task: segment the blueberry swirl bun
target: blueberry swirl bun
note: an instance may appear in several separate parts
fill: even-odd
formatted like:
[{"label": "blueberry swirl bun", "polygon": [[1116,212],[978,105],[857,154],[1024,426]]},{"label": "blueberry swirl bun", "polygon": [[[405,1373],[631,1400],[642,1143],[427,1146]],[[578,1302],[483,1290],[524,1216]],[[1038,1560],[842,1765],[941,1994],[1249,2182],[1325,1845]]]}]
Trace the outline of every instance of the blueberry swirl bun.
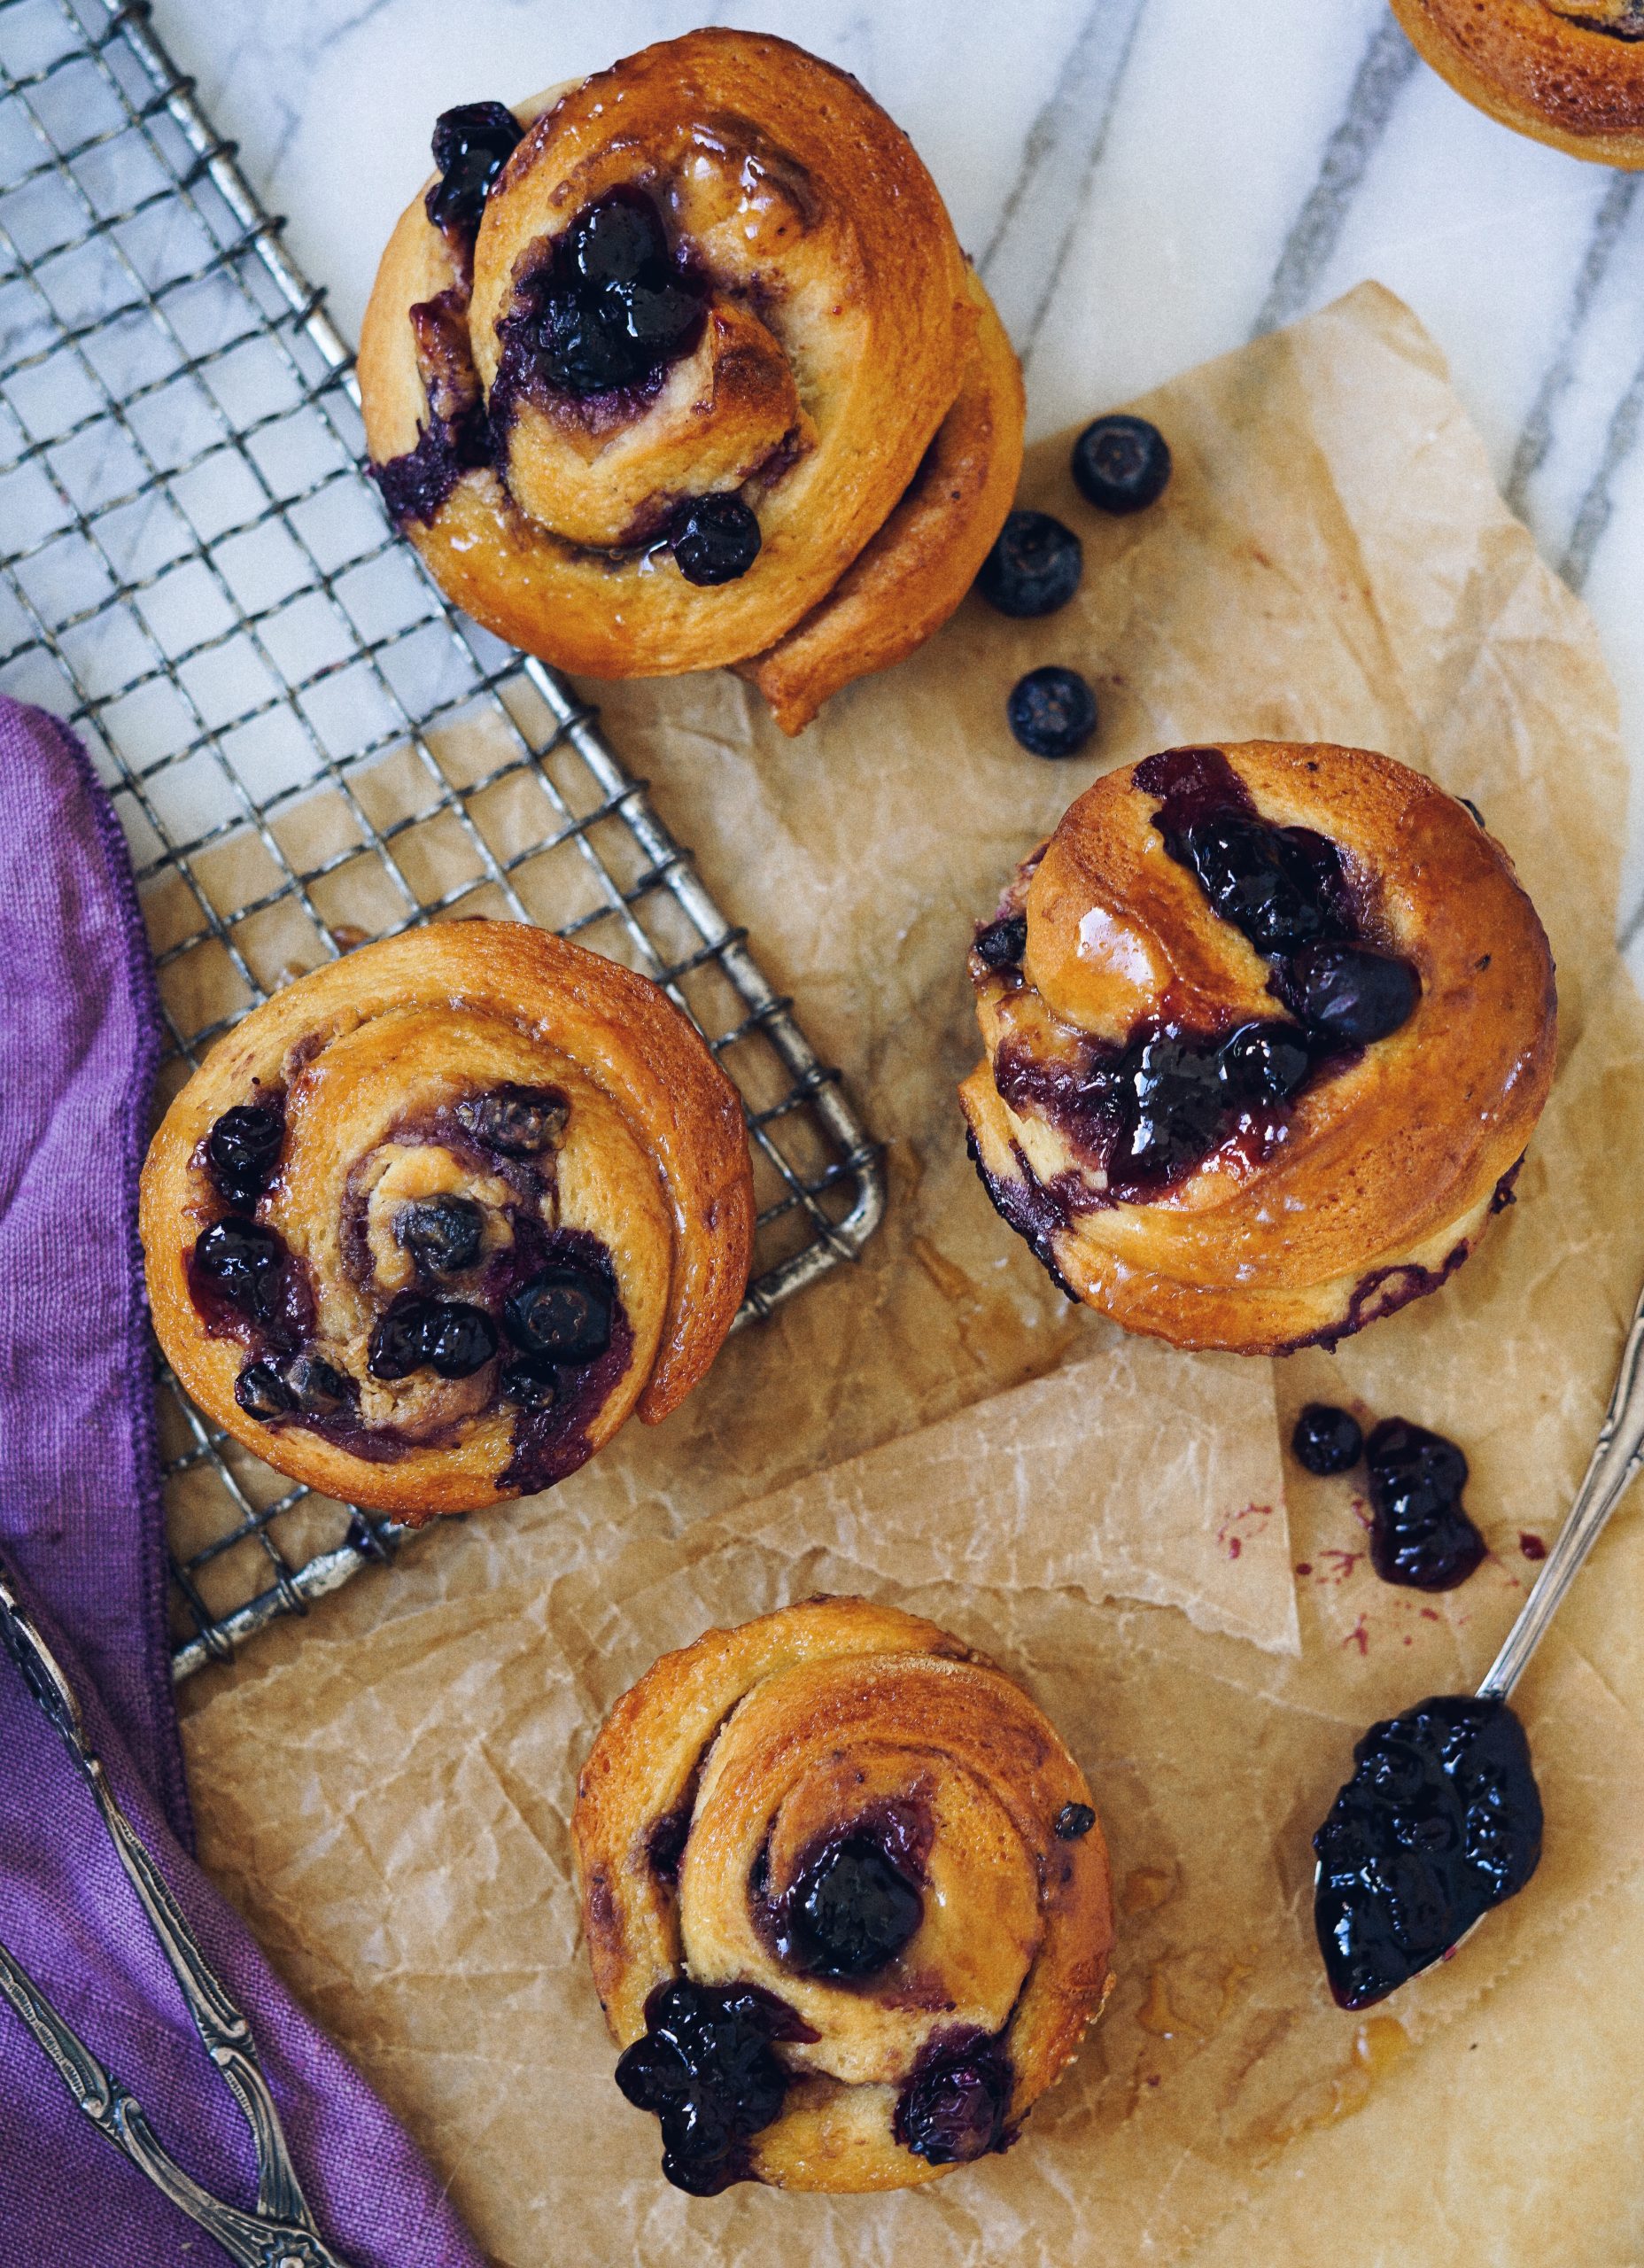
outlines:
[{"label": "blueberry swirl bun", "polygon": [[1422,56],[1459,94],[1500,122],[1577,156],[1625,169],[1644,167],[1644,0],[1392,0],[1395,14]]},{"label": "blueberry swirl bun", "polygon": [[1505,854],[1470,810],[1400,764],[1361,750],[1260,742],[1171,750],[1105,776],[1075,802],[976,935],[969,962],[987,1058],[960,1089],[975,1160],[992,1200],[1069,1293],[1129,1328],[1181,1346],[1271,1354],[1337,1340],[1440,1284],[1464,1260],[1509,1185],[1550,1087],[1556,1040],[1554,968],[1545,933]]},{"label": "blueberry swirl bun", "polygon": [[817,1598],[702,1639],[659,1660],[612,1710],[582,1773],[572,1823],[588,1946],[601,2005],[622,2054],[616,2082],[631,2102],[660,2115],[667,2178],[699,2195],[748,2178],[793,2189],[857,2192],[913,2186],[1012,2142],[1027,2111],[1067,2064],[1105,1994],[1112,1921],[1106,1849],[1083,1776],[1040,1711],[996,1667],[929,1622],[857,1598]]},{"label": "blueberry swirl bun", "polygon": [[646,978],[526,925],[474,920],[427,927],[361,950],[299,980],[245,1017],[177,1095],[155,1136],[142,1178],[141,1227],[155,1328],[179,1379],[204,1410],[280,1471],[332,1496],[392,1512],[410,1524],[550,1487],[604,1444],[634,1409],[648,1423],[668,1415],[706,1370],[733,1323],[748,1277],[753,1217],[751,1174],[739,1099],[694,1028]]},{"label": "blueberry swirl bun", "polygon": [[518,106],[474,104],[442,115],[433,138],[438,175],[403,214],[382,261],[362,330],[359,369],[369,455],[388,506],[450,596],[502,638],[568,670],[616,679],[735,664],[763,690],[785,731],[796,732],[839,686],[912,651],[959,603],[1006,515],[1020,467],[1024,412],[1020,369],[995,312],[962,255],[937,190],[905,136],[849,75],[775,38],[710,28],[654,46],[593,77]]}]

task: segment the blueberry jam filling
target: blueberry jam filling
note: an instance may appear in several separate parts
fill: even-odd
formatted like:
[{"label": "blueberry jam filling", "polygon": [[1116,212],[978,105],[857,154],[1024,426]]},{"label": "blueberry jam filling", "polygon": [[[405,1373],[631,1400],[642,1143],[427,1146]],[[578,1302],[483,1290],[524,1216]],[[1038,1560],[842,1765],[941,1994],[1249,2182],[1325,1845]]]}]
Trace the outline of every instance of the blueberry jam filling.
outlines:
[{"label": "blueberry jam filling", "polygon": [[1145,509],[1157,501],[1169,481],[1172,469],[1171,453],[1162,434],[1148,421],[1125,413],[1099,417],[1084,430],[1074,447],[1071,469],[1075,484],[1087,501],[1110,514],[1126,515]]},{"label": "blueberry jam filling", "polygon": [[1081,1839],[1090,1832],[1096,1823],[1096,1813],[1090,1806],[1081,1802],[1074,1802],[1063,1806],[1054,1823],[1054,1832],[1058,1838],[1066,1841]]},{"label": "blueberry jam filling", "polygon": [[470,237],[477,230],[488,193],[524,131],[511,112],[500,102],[485,101],[457,106],[439,115],[433,132],[430,152],[440,176],[425,195],[425,209],[432,224]]},{"label": "blueberry jam filling", "polygon": [[457,1274],[471,1267],[479,1255],[485,1223],[484,1215],[478,1204],[459,1196],[446,1196],[407,1204],[395,1217],[394,1235],[423,1270],[435,1275]]},{"label": "blueberry jam filling", "polygon": [[1355,1768],[1313,1840],[1319,1862],[1314,1903],[1315,1926],[1330,1988],[1338,2006],[1355,2011],[1375,2003],[1446,1953],[1483,1915],[1523,1888],[1536,1869],[1541,1848],[1542,1811],[1524,1730],[1504,1701],[1435,1696],[1400,1716],[1373,1725],[1353,1750]]},{"label": "blueberry jam filling", "polygon": [[657,206],[637,187],[619,186],[580,212],[554,241],[543,260],[516,281],[511,310],[497,325],[502,353],[491,400],[493,421],[505,427],[511,401],[522,394],[547,394],[582,400],[651,386],[671,363],[694,347],[702,334],[709,296],[708,280],[675,256]]},{"label": "blueberry jam filling", "polygon": [[1334,1406],[1314,1402],[1307,1404],[1299,1413],[1292,1434],[1291,1448],[1298,1463],[1309,1472],[1320,1478],[1342,1473],[1356,1464],[1363,1452],[1363,1434],[1358,1421],[1346,1410]]},{"label": "blueberry jam filling", "polygon": [[1012,688],[1006,703],[1007,722],[1013,737],[1028,752],[1050,760],[1062,760],[1078,754],[1094,736],[1098,720],[1096,697],[1087,680],[1075,671],[1060,665],[1045,665],[1028,672]]},{"label": "blueberry jam filling", "polygon": [[663,2171],[669,2182],[694,2195],[713,2195],[750,2174],[748,2143],[781,2113],[789,2076],[773,2049],[779,2041],[814,2039],[816,2033],[777,1997],[752,1985],[713,1986],[681,1978],[657,1986],[645,2003],[646,2032],[624,2053],[616,2068],[616,2085],[630,2103],[659,2117],[663,2145]]},{"label": "blueberry jam filling", "polygon": [[484,1094],[458,1102],[454,1114],[458,1124],[479,1142],[508,1156],[534,1156],[555,1146],[562,1134],[570,1114],[567,1099],[558,1090],[505,1084]]},{"label": "blueberry jam filling", "polygon": [[1076,1201],[1086,1206],[1151,1200],[1169,1187],[1238,1130],[1262,1130],[1273,1110],[1298,1091],[1312,1064],[1294,1027],[1260,1021],[1221,1036],[1195,1035],[1150,1021],[1121,1050],[1090,1041],[1070,1060],[1045,1059],[1007,1039],[995,1061],[995,1084],[1012,1109],[1035,1108],[1061,1125],[1082,1158],[1106,1176],[1100,1197],[1082,1189]]},{"label": "blueberry jam filling", "polygon": [[854,1979],[873,1975],[895,1959],[918,1930],[925,1910],[921,1892],[872,1832],[853,1832],[826,1845],[801,1870],[787,1896],[779,1944],[782,1955],[808,1974],[828,1978]]},{"label": "blueberry jam filling", "polygon": [[206,1138],[205,1150],[208,1176],[227,1203],[237,1212],[250,1212],[273,1177],[284,1138],[283,1112],[279,1108],[252,1104],[232,1107],[213,1122]]},{"label": "blueberry jam filling", "polygon": [[1027,941],[1027,920],[1023,914],[1001,918],[982,928],[975,936],[973,949],[987,967],[996,971],[1020,970],[1025,952]]},{"label": "blueberry jam filling", "polygon": [[395,1300],[379,1318],[371,1334],[368,1362],[373,1378],[398,1382],[425,1366],[447,1381],[465,1378],[478,1371],[495,1355],[500,1340],[495,1323],[483,1309],[467,1302],[439,1301],[407,1293]]},{"label": "blueberry jam filling", "polygon": [[975,587],[979,594],[1001,613],[1021,619],[1046,616],[1066,605],[1076,593],[1082,576],[1082,547],[1076,534],[1050,515],[1037,511],[1012,511],[977,575]]},{"label": "blueberry jam filling", "polygon": [[[1186,748],[1152,757],[1136,768],[1134,785],[1159,803],[1152,820],[1169,856],[1192,874],[1218,917],[1231,922],[1273,966],[1268,989],[1296,1019],[1255,1018],[1228,1032],[1205,1033],[1158,1019],[1140,1025],[1122,1048],[1086,1039],[1059,1055],[1040,1058],[1024,1043],[1005,1039],[995,1057],[995,1084],[1008,1107],[1033,1108],[1061,1126],[1083,1162],[1105,1178],[1097,1185],[1075,1172],[1046,1201],[1064,1217],[1082,1208],[1157,1197],[1238,1131],[1266,1139],[1277,1135],[1273,1117],[1329,1065],[1398,1029],[1415,1009],[1420,981],[1409,964],[1365,944],[1348,879],[1333,843],[1309,829],[1272,827],[1260,818],[1245,787],[1219,750]],[[1012,971],[1026,944],[1026,922],[1013,915],[979,931],[974,949],[986,969]]]},{"label": "blueberry jam filling", "polygon": [[1001,2041],[973,2031],[950,2035],[931,2041],[898,2100],[893,2125],[896,2139],[912,2153],[933,2165],[970,2162],[1007,2146],[1006,2117],[1013,2081],[1009,2060]]},{"label": "blueberry jam filling", "polygon": [[762,540],[758,519],[750,507],[738,495],[717,493],[688,500],[676,510],[668,526],[668,540],[674,560],[686,580],[698,586],[714,586],[741,579],[751,568],[760,551]]},{"label": "blueberry jam filling", "polygon": [[610,1289],[595,1271],[570,1265],[547,1268],[524,1284],[506,1303],[505,1318],[509,1336],[525,1354],[570,1363],[587,1363],[604,1352],[610,1341],[612,1318]]},{"label": "blueberry jam filling", "polygon": [[553,1363],[540,1356],[523,1356],[506,1364],[500,1373],[498,1384],[501,1399],[530,1410],[551,1410],[561,1398],[560,1374]]},{"label": "blueberry jam filling", "polygon": [[1454,1588],[1472,1573],[1485,1554],[1485,1541],[1461,1502],[1469,1468],[1464,1455],[1451,1441],[1396,1417],[1376,1425],[1365,1445],[1372,1518],[1369,1554],[1376,1573],[1384,1581],[1429,1591]]}]

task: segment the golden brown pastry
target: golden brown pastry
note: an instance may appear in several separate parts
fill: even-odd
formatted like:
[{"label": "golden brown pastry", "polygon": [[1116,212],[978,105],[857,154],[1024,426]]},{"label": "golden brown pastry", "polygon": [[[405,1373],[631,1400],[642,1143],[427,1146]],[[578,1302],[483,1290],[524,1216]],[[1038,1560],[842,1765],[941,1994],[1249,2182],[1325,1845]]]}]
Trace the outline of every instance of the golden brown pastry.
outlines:
[{"label": "golden brown pastry", "polygon": [[706,1371],[733,1323],[747,1281],[753,1227],[751,1175],[741,1103],[698,1033],[648,979],[549,934],[521,924],[468,920],[414,929],[305,975],[244,1018],[177,1095],[154,1138],[142,1178],[141,1228],[155,1329],[179,1379],[205,1411],[277,1469],[332,1496],[389,1511],[410,1524],[549,1487],[603,1445],[634,1409],[647,1423],[666,1417]]},{"label": "golden brown pastry", "polygon": [[1131,1329],[1185,1347],[1272,1354],[1340,1339],[1444,1282],[1502,1205],[1551,1084],[1556,1037],[1554,971],[1546,936],[1504,853],[1469,808],[1385,756],[1337,746],[1255,742],[1168,750],[1097,781],[1016,875],[969,959],[987,1059],[960,1089],[976,1161],[992,1200],[1069,1293]]},{"label": "golden brown pastry", "polygon": [[1107,1853],[1084,1778],[1043,1714],[1001,1671],[929,1622],[858,1598],[812,1598],[664,1656],[614,1707],[583,1770],[572,1823],[589,1951],[603,2010],[623,2053],[616,2080],[629,2101],[661,2117],[667,2178],[699,2195],[747,2178],[792,2189],[854,2192],[909,2186],[1011,2143],[1029,2108],[1065,2069],[1105,1995],[1113,1931]]},{"label": "golden brown pastry", "polygon": [[1644,0],[1392,0],[1395,14],[1423,58],[1464,97],[1501,122],[1576,156],[1624,168],[1644,167]]},{"label": "golden brown pastry", "polygon": [[621,678],[735,664],[762,689],[785,731],[797,732],[836,688],[910,652],[953,612],[1004,520],[1020,467],[1024,409],[1020,369],[996,315],[961,253],[939,194],[909,141],[853,79],[781,39],[711,28],[654,46],[590,79],[517,106],[476,104],[443,114],[433,137],[438,175],[402,215],[382,261],[362,330],[359,370],[370,459],[389,508],[451,598],[501,637],[570,671]]}]

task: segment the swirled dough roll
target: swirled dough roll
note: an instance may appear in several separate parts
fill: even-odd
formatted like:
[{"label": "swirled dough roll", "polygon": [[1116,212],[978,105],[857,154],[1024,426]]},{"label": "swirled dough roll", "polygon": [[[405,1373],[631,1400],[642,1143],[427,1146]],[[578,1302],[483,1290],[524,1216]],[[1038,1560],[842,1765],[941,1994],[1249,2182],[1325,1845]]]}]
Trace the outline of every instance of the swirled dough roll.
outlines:
[{"label": "swirled dough roll", "polygon": [[837,687],[911,651],[958,606],[1006,515],[1022,461],[1020,372],[996,315],[961,253],[938,192],[907,139],[853,79],[780,39],[713,28],[656,45],[584,82],[518,106],[474,105],[444,114],[434,136],[440,173],[404,213],[384,254],[362,329],[360,376],[370,458],[389,506],[451,597],[500,636],[566,669],[610,678],[736,665],[765,693],[783,729],[796,732]]},{"label": "swirled dough roll", "polygon": [[707,1369],[733,1320],[748,1277],[753,1221],[751,1176],[740,1100],[697,1032],[653,983],[610,961],[526,925],[474,920],[431,925],[360,950],[299,980],[244,1018],[178,1094],[156,1135],[142,1177],[141,1229],[156,1331],[180,1380],[207,1414],[281,1471],[336,1497],[386,1511],[410,1523],[550,1487],[605,1443],[633,1410],[652,1423],[673,1410]]},{"label": "swirled dough roll", "polygon": [[1463,97],[1501,123],[1581,158],[1628,169],[1644,166],[1644,0],[1392,0],[1395,14],[1424,59]]},{"label": "swirled dough roll", "polygon": [[614,1708],[582,1772],[573,1824],[588,1945],[601,2004],[623,2054],[616,2078],[631,2101],[660,2114],[668,2178],[700,2194],[746,2178],[799,2190],[867,2191],[918,2184],[1012,2142],[1030,2107],[1065,2068],[1105,1994],[1113,1930],[1107,1858],[1087,1783],[1044,1716],[1002,1672],[929,1622],[857,1598],[817,1598],[701,1640],[661,1659]]},{"label": "swirled dough roll", "polygon": [[1504,852],[1470,809],[1385,756],[1337,746],[1259,742],[1174,750],[1106,775],[1076,801],[977,934],[969,963],[987,1058],[960,1089],[974,1156],[994,1204],[1073,1294],[1131,1329],[1188,1346],[1269,1354],[1339,1339],[1442,1283],[1464,1260],[1509,1187],[1551,1084],[1555,1046],[1555,971],[1544,931]]}]

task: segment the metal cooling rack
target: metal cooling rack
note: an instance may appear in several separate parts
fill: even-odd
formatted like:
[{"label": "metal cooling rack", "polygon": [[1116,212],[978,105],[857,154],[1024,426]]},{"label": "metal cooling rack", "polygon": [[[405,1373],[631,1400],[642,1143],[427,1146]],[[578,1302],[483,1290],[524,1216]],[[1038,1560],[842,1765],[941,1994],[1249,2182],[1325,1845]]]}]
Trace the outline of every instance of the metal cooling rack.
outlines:
[{"label": "metal cooling rack", "polygon": [[[753,1319],[863,1247],[883,1208],[878,1158],[847,1100],[584,706],[552,672],[508,650],[449,608],[386,521],[368,478],[349,352],[190,93],[151,34],[145,0],[0,0],[0,687],[70,720],[90,750],[124,822],[149,927],[168,1038],[162,1104],[217,1035],[294,973],[364,940],[458,911],[537,920],[648,973],[694,1018],[745,1097],[760,1205],[755,1275],[739,1323]],[[396,1550],[404,1529],[290,1486],[199,1416],[162,1365],[159,1395],[179,1679]]]}]

